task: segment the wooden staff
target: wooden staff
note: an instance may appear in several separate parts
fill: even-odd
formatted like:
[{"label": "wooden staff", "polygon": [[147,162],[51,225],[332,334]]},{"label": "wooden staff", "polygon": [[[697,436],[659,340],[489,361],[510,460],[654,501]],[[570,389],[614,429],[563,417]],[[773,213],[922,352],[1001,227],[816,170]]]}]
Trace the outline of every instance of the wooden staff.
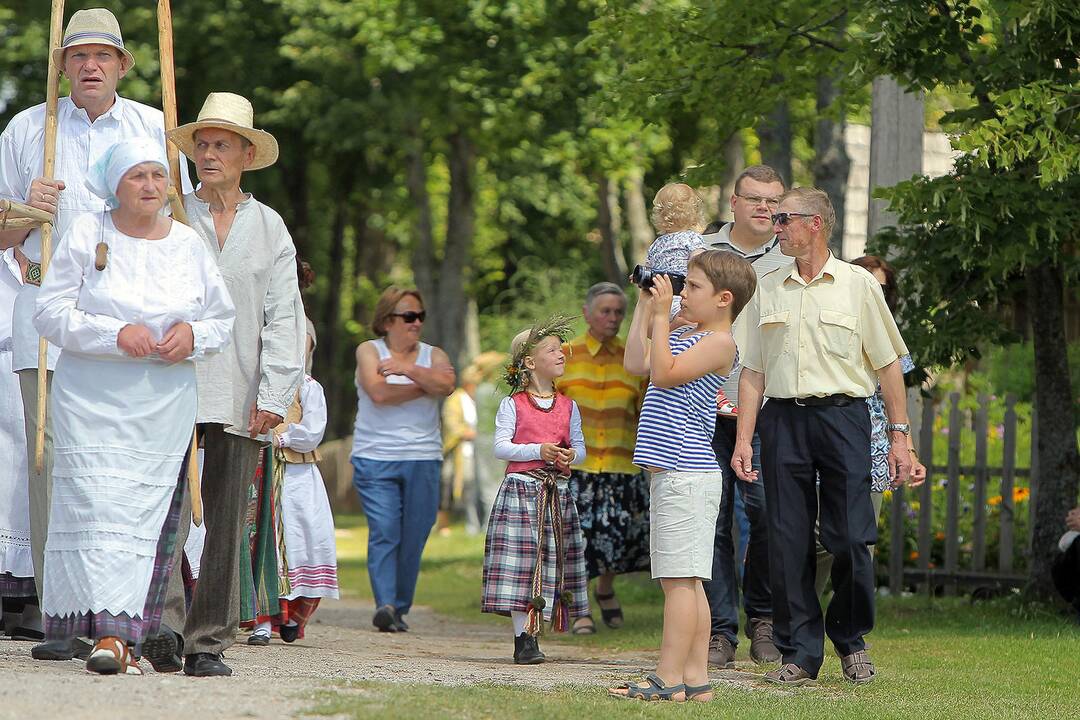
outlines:
[{"label": "wooden staff", "polygon": [[[44,143],[44,158],[43,177],[52,180],[55,168],[56,140],[58,125],[58,110],[60,71],[55,62],[53,51],[62,45],[64,0],[53,0],[51,10],[49,54],[47,76],[46,117]],[[38,404],[37,431],[35,455],[35,471],[40,474],[44,471],[45,434],[46,422],[48,357],[48,341],[42,336],[39,340],[38,357],[37,400]],[[40,229],[41,245],[41,276],[43,280],[47,270],[51,254],[53,222],[51,217],[48,222],[43,222]]]},{"label": "wooden staff", "polygon": [[[175,88],[173,34],[170,0],[158,0],[157,15],[159,35],[159,57],[164,124],[166,133],[176,128],[178,123]],[[166,140],[166,148],[172,184],[167,191],[173,218],[185,225],[189,224],[180,194],[181,186],[180,152],[170,140]],[[197,449],[198,438],[196,426],[193,430],[188,466],[188,480],[191,503],[192,522],[199,527],[202,523],[203,513]]]},{"label": "wooden staff", "polygon": [[52,214],[34,207],[12,200],[0,199],[0,230],[33,227],[52,222]]}]

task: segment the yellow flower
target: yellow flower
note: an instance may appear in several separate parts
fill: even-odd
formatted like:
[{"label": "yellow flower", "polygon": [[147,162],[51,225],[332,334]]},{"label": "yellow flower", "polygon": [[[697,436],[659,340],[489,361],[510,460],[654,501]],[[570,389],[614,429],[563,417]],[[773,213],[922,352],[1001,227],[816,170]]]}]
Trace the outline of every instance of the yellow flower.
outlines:
[{"label": "yellow flower", "polygon": [[1018,487],[1014,489],[1013,494],[1013,498],[1014,502],[1022,502],[1028,499],[1030,495],[1030,489],[1026,487]]},{"label": "yellow flower", "polygon": [[988,504],[992,506],[998,505],[1002,502],[1002,498],[999,494],[988,499]]}]

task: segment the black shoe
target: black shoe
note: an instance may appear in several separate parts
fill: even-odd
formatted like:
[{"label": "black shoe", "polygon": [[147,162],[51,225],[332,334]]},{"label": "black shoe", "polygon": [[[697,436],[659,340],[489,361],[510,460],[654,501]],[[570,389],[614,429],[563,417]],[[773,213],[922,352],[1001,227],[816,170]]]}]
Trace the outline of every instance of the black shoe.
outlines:
[{"label": "black shoe", "polygon": [[252,646],[268,646],[269,642],[269,636],[261,633],[252,633],[247,640],[247,645]]},{"label": "black shoe", "polygon": [[31,650],[32,657],[37,660],[60,661],[66,661],[75,658],[85,660],[93,649],[92,645],[78,639],[62,639],[60,640],[47,640],[34,646]]},{"label": "black shoe", "polygon": [[389,605],[385,605],[378,608],[373,618],[373,625],[381,632],[398,632],[395,614],[395,609]]},{"label": "black shoe", "polygon": [[540,664],[546,661],[546,656],[540,651],[536,638],[524,632],[522,634],[515,637],[514,663],[520,665],[529,665]]},{"label": "black shoe", "polygon": [[196,653],[185,656],[183,671],[185,675],[197,677],[226,676],[232,676],[232,670],[223,662],[218,654],[208,653]]},{"label": "black shoe", "polygon": [[281,625],[278,630],[281,638],[285,643],[294,643],[298,638],[300,630],[300,626],[297,624],[292,625]]},{"label": "black shoe", "polygon": [[162,625],[158,634],[146,638],[143,642],[141,650],[143,656],[157,673],[177,673],[184,669],[183,656],[183,640],[179,635],[167,627]]},{"label": "black shoe", "polygon": [[24,627],[14,627],[8,634],[11,640],[16,641],[24,641],[39,642],[44,640],[45,636],[43,631]]},{"label": "black shoe", "polygon": [[409,626],[402,615],[399,609],[394,611],[395,625],[398,632],[406,632],[409,630]]}]

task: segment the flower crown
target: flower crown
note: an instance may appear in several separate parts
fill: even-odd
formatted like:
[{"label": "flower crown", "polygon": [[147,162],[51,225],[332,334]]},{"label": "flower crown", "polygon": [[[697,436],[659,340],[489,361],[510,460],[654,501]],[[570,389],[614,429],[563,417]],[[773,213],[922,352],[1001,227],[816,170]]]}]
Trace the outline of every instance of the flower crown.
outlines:
[{"label": "flower crown", "polygon": [[547,337],[556,337],[564,344],[572,334],[574,318],[562,315],[554,315],[544,322],[533,326],[527,338],[516,351],[512,353],[510,361],[505,368],[502,379],[510,389],[510,393],[514,394],[523,390],[527,387],[529,380],[529,373],[524,364],[525,357],[529,355],[541,340]]}]

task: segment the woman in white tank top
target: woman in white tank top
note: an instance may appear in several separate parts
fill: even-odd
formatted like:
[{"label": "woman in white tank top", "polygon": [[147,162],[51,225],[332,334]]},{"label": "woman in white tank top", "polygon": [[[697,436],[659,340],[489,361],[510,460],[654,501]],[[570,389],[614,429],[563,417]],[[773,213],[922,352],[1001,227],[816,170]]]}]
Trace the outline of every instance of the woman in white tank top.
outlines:
[{"label": "woman in white tank top", "polygon": [[412,604],[423,548],[437,515],[442,455],[439,403],[455,389],[455,373],[445,351],[419,341],[426,313],[418,290],[390,287],[380,296],[374,312],[373,329],[378,338],[361,344],[356,350],[358,406],[351,457],[354,468],[354,483],[369,525],[368,570],[377,609],[372,623],[381,631],[397,632],[409,629],[404,619]]}]

